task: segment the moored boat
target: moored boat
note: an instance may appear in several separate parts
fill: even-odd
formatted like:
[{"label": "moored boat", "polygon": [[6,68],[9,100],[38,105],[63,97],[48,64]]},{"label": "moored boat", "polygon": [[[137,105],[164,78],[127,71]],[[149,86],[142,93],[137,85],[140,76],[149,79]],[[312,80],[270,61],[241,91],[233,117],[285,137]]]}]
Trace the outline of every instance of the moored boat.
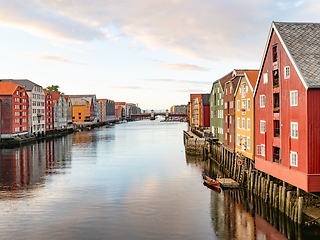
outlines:
[{"label": "moored boat", "polygon": [[220,182],[217,181],[205,175],[203,175],[203,179],[205,183],[211,186],[220,187]]}]

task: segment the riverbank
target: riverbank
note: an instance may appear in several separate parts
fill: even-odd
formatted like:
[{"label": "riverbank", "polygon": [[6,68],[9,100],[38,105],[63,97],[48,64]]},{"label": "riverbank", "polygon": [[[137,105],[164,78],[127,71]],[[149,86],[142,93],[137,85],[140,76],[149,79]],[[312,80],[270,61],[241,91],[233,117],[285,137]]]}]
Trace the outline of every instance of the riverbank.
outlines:
[{"label": "riverbank", "polygon": [[284,214],[291,220],[300,224],[312,224],[316,222],[319,224],[320,210],[320,197],[315,194],[305,192],[280,180],[255,169],[253,160],[246,158],[236,153],[229,148],[218,142],[217,139],[206,137],[204,132],[189,128],[189,131],[183,131],[186,154],[193,155],[201,155],[204,161],[211,161],[215,163],[223,173],[225,177],[230,177],[237,181],[249,194],[252,194],[261,199],[271,208],[276,209]]},{"label": "riverbank", "polygon": [[25,136],[21,136],[13,138],[7,139],[1,139],[0,146],[0,148],[9,148],[22,146],[26,144],[32,143],[45,139],[55,138],[67,135],[73,133],[73,132],[86,131],[99,127],[108,125],[107,126],[120,123],[119,122],[119,120],[110,120],[112,121],[98,122],[77,122],[70,125],[65,128],[53,130],[44,133],[34,134],[29,134]]}]

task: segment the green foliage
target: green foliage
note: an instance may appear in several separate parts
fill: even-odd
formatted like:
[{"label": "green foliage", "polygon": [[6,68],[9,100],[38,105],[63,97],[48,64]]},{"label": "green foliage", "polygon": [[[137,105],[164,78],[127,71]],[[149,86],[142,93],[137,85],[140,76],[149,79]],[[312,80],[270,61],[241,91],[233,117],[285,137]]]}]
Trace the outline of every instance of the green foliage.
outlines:
[{"label": "green foliage", "polygon": [[59,91],[59,88],[61,88],[57,85],[52,85],[45,88],[46,91],[54,91],[60,94],[64,94],[64,93]]}]

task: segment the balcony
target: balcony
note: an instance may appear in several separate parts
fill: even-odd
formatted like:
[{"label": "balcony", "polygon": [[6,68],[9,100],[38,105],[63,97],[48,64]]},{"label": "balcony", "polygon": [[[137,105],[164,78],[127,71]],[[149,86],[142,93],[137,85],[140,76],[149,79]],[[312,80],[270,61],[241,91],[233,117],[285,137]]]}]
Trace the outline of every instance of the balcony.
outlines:
[{"label": "balcony", "polygon": [[278,70],[274,70],[273,73],[273,88],[279,88],[279,77]]}]

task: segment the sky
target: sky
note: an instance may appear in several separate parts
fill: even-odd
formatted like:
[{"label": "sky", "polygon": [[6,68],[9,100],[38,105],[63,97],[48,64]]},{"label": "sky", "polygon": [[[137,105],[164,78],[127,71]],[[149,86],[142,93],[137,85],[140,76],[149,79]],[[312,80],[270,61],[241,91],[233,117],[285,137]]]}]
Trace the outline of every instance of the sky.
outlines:
[{"label": "sky", "polygon": [[190,93],[209,93],[213,82],[235,69],[259,69],[266,42],[272,21],[289,22],[320,22],[320,1],[314,0],[257,0],[253,1],[239,0],[26,0],[0,0],[0,79],[28,79],[42,86],[59,85],[61,91],[67,94],[96,94],[98,98],[106,98],[120,102],[137,103],[141,109],[168,109],[173,105],[187,104],[190,98]]}]

